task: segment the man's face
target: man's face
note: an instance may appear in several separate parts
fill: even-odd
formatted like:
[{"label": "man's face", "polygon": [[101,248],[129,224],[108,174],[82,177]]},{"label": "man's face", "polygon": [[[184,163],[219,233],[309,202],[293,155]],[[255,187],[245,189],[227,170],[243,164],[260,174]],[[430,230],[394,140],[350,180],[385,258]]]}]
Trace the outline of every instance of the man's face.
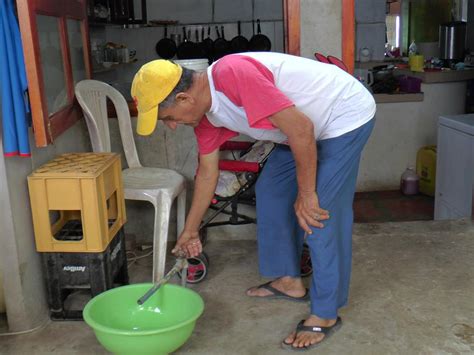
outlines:
[{"label": "man's face", "polygon": [[182,93],[178,94],[175,102],[171,106],[164,108],[160,107],[158,120],[162,120],[168,127],[175,130],[178,124],[182,124],[187,125],[192,127],[196,127],[199,123],[204,114],[195,99],[188,95],[188,94]]}]

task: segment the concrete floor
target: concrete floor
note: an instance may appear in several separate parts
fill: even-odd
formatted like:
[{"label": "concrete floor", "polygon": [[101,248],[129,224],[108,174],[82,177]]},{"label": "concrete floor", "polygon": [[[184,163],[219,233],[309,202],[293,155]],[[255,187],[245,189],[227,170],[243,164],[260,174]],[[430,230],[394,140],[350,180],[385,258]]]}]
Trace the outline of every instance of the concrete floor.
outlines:
[{"label": "concrete floor", "polygon": [[[453,222],[417,222],[356,225],[354,233],[354,263],[350,303],[340,314],[345,324],[338,333],[314,351],[326,354],[461,354],[474,353],[474,224],[470,221]],[[177,354],[284,354],[289,352],[279,349],[280,342],[306,314],[309,306],[282,301],[270,301],[250,299],[243,294],[245,289],[262,281],[257,272],[256,245],[255,241],[210,241],[206,247],[211,260],[210,274],[206,281],[194,287],[205,300],[206,308],[190,340]],[[106,354],[96,340],[91,330],[83,322],[51,322],[43,329],[32,334],[10,337],[0,337],[0,354]],[[131,267],[134,282],[148,280],[151,260],[144,259]]]}]

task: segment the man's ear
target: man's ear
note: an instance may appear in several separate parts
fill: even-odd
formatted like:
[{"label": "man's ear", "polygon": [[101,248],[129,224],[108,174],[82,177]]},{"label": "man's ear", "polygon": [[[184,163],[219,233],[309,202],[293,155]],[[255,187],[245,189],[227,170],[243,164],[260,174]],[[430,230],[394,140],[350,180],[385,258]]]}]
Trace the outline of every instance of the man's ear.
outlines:
[{"label": "man's ear", "polygon": [[194,98],[189,94],[185,92],[181,92],[177,94],[175,99],[177,103],[194,103]]}]

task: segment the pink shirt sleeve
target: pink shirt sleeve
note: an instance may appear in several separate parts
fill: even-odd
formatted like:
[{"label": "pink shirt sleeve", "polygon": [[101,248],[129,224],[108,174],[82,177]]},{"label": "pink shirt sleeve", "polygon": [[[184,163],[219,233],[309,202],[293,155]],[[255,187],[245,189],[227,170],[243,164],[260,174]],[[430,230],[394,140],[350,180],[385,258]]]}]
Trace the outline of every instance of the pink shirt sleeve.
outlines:
[{"label": "pink shirt sleeve", "polygon": [[194,130],[197,141],[199,152],[201,154],[207,154],[211,153],[220,147],[224,143],[228,140],[238,135],[239,134],[235,132],[223,127],[216,127],[212,125],[209,121],[205,115],[202,120],[199,122],[198,126],[194,128]]},{"label": "pink shirt sleeve", "polygon": [[268,117],[288,107],[294,106],[293,102],[288,98],[275,86],[273,74],[268,68],[258,61],[248,56],[232,55],[223,58],[216,63],[213,68],[212,74],[216,90],[221,92],[233,103],[237,106],[243,107],[246,113],[248,121],[250,127],[264,129],[275,129]]}]

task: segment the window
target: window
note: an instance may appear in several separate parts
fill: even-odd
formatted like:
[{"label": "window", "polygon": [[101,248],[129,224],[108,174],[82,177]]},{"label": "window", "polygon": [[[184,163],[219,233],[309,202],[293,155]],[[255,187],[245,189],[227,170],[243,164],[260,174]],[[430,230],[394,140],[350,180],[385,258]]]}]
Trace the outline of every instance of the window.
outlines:
[{"label": "window", "polygon": [[74,97],[74,85],[79,81],[91,77],[91,67],[86,5],[86,0],[23,0],[17,2],[19,20],[24,52],[36,145],[43,147],[53,142],[59,135],[70,127],[82,116],[82,112]]},{"label": "window", "polygon": [[387,15],[386,18],[386,27],[387,31],[386,35],[387,39],[387,43],[390,47],[395,48],[399,48],[400,46],[400,16],[398,15]]}]

